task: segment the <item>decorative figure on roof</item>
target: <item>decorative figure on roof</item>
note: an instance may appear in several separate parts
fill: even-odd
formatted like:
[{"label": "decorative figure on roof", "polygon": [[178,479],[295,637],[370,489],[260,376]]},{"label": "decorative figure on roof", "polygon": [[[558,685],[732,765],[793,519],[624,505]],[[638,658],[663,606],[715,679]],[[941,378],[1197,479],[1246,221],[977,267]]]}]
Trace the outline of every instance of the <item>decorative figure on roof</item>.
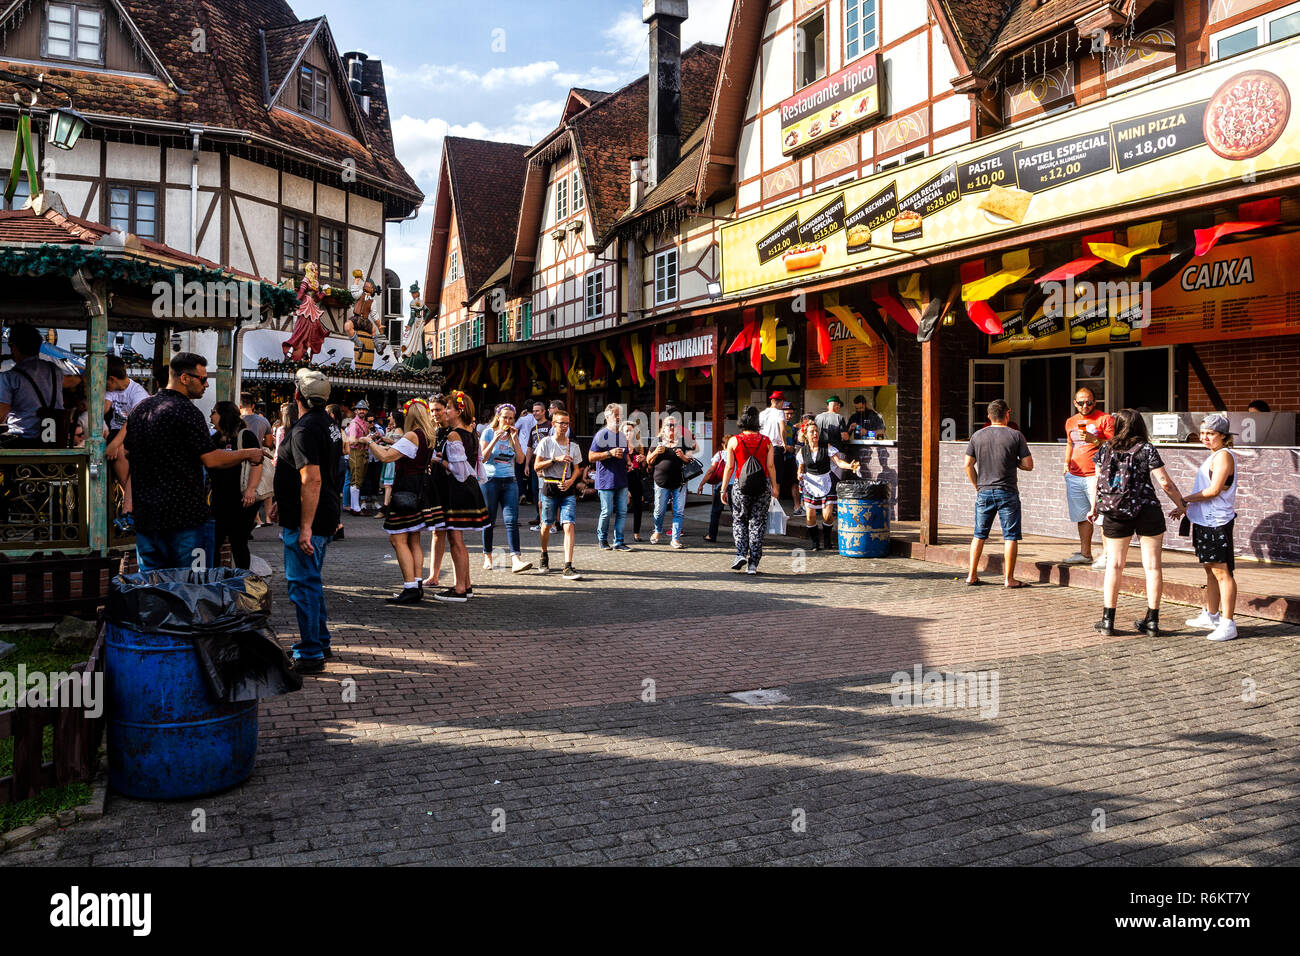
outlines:
[{"label": "decorative figure on roof", "polygon": [[[350,319],[345,323],[345,330],[357,348],[357,366],[372,367],[379,370],[387,370],[397,363],[382,319],[382,309],[376,306],[380,299],[376,285],[371,279],[364,279],[361,270],[357,269],[352,274],[354,280],[351,289],[354,300]],[[369,353],[363,357],[363,350]]]},{"label": "decorative figure on roof", "polygon": [[295,325],[291,336],[282,346],[285,356],[294,361],[300,361],[304,358],[312,359],[320,352],[326,337],[326,330],[322,320],[321,300],[325,297],[319,279],[316,263],[307,263],[297,294],[299,304],[295,314]]},{"label": "decorative figure on roof", "polygon": [[405,355],[404,364],[414,369],[427,367],[430,362],[426,353],[425,326],[429,311],[421,296],[419,283],[415,282],[409,288],[412,298],[409,311],[410,318],[405,333],[403,349]]}]

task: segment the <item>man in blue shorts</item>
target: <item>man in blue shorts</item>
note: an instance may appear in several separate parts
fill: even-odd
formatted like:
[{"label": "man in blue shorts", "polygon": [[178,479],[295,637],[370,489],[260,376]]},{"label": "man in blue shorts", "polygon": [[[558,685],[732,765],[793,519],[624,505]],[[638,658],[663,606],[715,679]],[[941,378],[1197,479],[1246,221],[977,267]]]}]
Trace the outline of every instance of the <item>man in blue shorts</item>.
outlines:
[{"label": "man in blue shorts", "polygon": [[970,551],[967,585],[983,584],[978,575],[978,564],[996,512],[1004,542],[1005,587],[1018,588],[1027,586],[1015,579],[1015,566],[1021,531],[1021,504],[1018,492],[1017,470],[1033,470],[1033,460],[1023,433],[1007,426],[1009,408],[1005,401],[998,399],[989,403],[988,410],[990,425],[977,431],[968,443],[965,456],[965,472],[976,492],[975,525]]}]

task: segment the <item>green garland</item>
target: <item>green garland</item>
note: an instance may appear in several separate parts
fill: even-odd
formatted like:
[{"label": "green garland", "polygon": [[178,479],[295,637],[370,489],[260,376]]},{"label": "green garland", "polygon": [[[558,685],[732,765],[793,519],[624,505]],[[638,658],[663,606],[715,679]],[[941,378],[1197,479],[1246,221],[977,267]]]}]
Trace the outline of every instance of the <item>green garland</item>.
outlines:
[{"label": "green garland", "polygon": [[[232,276],[223,271],[191,266],[168,267],[132,258],[113,257],[101,249],[49,244],[44,244],[34,249],[0,249],[0,273],[16,276],[72,275],[84,269],[93,278],[124,282],[150,289],[157,282],[173,283],[179,274],[183,282],[250,282],[255,281]],[[270,305],[273,315],[280,316],[292,314],[297,309],[297,296],[295,291],[258,280],[260,302]]]},{"label": "green garland", "polygon": [[292,376],[299,368],[313,368],[325,374],[327,378],[351,378],[380,383],[392,383],[396,384],[439,383],[445,378],[440,369],[436,371],[432,368],[412,369],[404,365],[399,365],[391,370],[361,369],[349,369],[332,366],[320,366],[308,361],[278,360],[262,358],[258,360],[257,368],[258,372],[273,372]]}]

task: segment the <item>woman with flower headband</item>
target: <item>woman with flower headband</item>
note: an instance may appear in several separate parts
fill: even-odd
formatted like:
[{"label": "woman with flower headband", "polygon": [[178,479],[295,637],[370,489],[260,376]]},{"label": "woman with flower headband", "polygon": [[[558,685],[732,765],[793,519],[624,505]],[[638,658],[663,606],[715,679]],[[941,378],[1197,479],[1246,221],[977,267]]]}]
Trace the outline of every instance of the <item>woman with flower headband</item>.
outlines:
[{"label": "woman with flower headband", "polygon": [[532,564],[521,557],[518,520],[519,490],[515,467],[524,461],[524,452],[515,423],[516,411],[513,405],[504,403],[497,406],[491,424],[483,431],[480,441],[480,453],[488,476],[482,486],[490,523],[483,531],[484,570],[493,570],[492,557],[493,533],[498,507],[504,512],[507,542],[512,562],[512,572],[519,573],[531,569]]},{"label": "woman with flower headband", "polygon": [[[438,601],[464,604],[472,595],[468,554],[463,535],[467,531],[482,531],[491,525],[478,478],[480,458],[478,441],[474,429],[475,411],[472,399],[462,391],[453,391],[447,395],[437,395],[433,401],[433,410],[439,422],[446,429],[445,436],[434,449],[434,473],[439,499],[443,505],[444,527],[447,545],[451,552],[456,584],[433,595]],[[439,556],[435,551],[435,574]]]},{"label": "woman with flower headband", "polygon": [[422,601],[423,591],[421,576],[423,564],[421,533],[426,528],[438,529],[443,523],[442,508],[427,476],[432,456],[432,438],[434,427],[428,402],[422,398],[416,398],[406,403],[403,410],[405,434],[392,445],[376,443],[372,435],[361,441],[380,462],[395,462],[393,494],[384,527],[393,545],[403,577],[403,588],[387,600],[394,604],[413,604]]},{"label": "woman with flower headband", "polygon": [[306,263],[304,275],[297,294],[299,305],[295,313],[295,325],[291,336],[282,346],[285,357],[294,361],[309,360],[321,351],[326,335],[326,331],[322,319],[323,312],[320,306],[324,293],[319,282],[317,265],[313,263]]}]

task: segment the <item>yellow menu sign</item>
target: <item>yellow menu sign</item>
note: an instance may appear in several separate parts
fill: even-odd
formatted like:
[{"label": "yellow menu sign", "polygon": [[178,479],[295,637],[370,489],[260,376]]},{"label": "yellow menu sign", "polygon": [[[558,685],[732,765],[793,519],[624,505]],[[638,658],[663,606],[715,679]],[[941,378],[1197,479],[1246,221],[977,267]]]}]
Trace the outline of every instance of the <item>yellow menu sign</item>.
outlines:
[{"label": "yellow menu sign", "polygon": [[[915,256],[1093,212],[1122,211],[1125,206],[1300,164],[1300,131],[1291,112],[1291,88],[1300,89],[1300,38],[1248,53],[851,183],[725,224],[721,231],[721,271],[724,296],[734,296]],[[820,228],[807,228],[820,215]]]}]

